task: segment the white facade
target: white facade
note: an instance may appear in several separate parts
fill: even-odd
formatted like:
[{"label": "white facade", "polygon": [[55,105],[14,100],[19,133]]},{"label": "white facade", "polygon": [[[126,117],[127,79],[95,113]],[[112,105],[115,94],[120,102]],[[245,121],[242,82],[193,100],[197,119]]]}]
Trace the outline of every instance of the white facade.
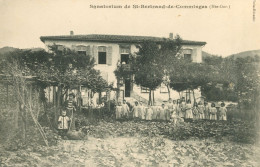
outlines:
[{"label": "white facade", "polygon": [[[100,70],[102,77],[110,83],[114,83],[113,84],[115,88],[117,85],[117,81],[114,72],[117,67],[119,60],[121,63],[121,57],[122,49],[119,48],[129,47],[129,52],[134,53],[138,51],[134,43],[129,43],[123,42],[125,43],[117,42],[111,41],[113,42],[105,41],[107,42],[94,41],[90,41],[84,40],[86,41],[72,40],[74,39],[69,40],[65,40],[57,39],[59,40],[51,39],[43,39],[47,49],[47,46],[55,44],[57,45],[61,45],[68,48],[83,51],[85,50],[87,53],[94,57],[96,62],[95,69]],[[191,55],[192,61],[198,63],[202,62],[202,49],[203,45],[186,45],[186,44],[182,46],[184,51]],[[138,100],[144,100],[149,98],[149,93],[141,93],[141,87],[136,85],[131,85],[130,96]],[[154,91],[155,99],[161,101],[168,100],[168,93],[165,92],[165,88],[161,87]],[[99,64],[98,55],[98,50],[99,46],[105,48],[106,52],[106,64]],[[171,98],[175,99],[179,98],[179,94],[171,89]],[[119,88],[122,90],[121,95],[125,94],[125,85]],[[196,92],[196,94],[199,93],[200,92]]]}]

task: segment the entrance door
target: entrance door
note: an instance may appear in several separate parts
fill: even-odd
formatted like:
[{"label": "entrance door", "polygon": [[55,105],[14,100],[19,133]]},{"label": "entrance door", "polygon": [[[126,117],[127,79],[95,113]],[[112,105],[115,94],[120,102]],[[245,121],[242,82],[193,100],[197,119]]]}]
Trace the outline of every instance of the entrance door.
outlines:
[{"label": "entrance door", "polygon": [[131,85],[130,79],[126,79],[125,82],[125,97],[130,97]]}]

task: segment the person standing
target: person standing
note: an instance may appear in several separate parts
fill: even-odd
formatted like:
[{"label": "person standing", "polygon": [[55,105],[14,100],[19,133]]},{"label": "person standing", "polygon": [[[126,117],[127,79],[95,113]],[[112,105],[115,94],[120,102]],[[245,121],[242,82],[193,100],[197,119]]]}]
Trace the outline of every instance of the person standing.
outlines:
[{"label": "person standing", "polygon": [[65,136],[69,129],[69,125],[71,120],[67,115],[67,109],[62,109],[61,114],[61,116],[59,116],[58,121],[58,133],[63,137]]},{"label": "person standing", "polygon": [[145,120],[145,108],[142,103],[142,102],[141,100],[139,104],[138,113],[139,119],[144,120]]},{"label": "person standing", "polygon": [[152,115],[152,120],[157,120],[158,118],[158,106],[155,106],[155,105],[151,107],[153,112]]},{"label": "person standing", "polygon": [[180,99],[177,100],[176,109],[177,115],[182,118],[184,118],[183,111],[182,113],[181,103]]},{"label": "person standing", "polygon": [[181,100],[180,105],[181,111],[182,113],[180,114],[182,114],[185,119],[186,117],[186,108],[187,108],[186,104],[187,106],[184,96]]},{"label": "person standing", "polygon": [[152,119],[153,110],[152,109],[150,105],[149,104],[147,110],[146,115],[146,119],[147,121],[151,121]]},{"label": "person standing", "polygon": [[124,118],[128,119],[129,117],[130,112],[128,104],[127,105],[126,100],[123,100],[122,109],[123,107],[123,113],[122,111],[123,118]]},{"label": "person standing", "polygon": [[203,107],[201,100],[198,104],[198,118],[201,119],[205,119],[204,114],[204,105]]},{"label": "person standing", "polygon": [[204,104],[204,118],[208,120],[210,119],[210,108],[208,102],[205,101]]},{"label": "person standing", "polygon": [[219,108],[220,114],[219,120],[222,120],[226,121],[227,119],[226,115],[227,111],[226,106],[225,108],[225,104],[223,101],[221,104],[220,110]]},{"label": "person standing", "polygon": [[137,102],[136,100],[135,105],[132,109],[133,118],[136,120],[138,119],[138,109],[139,111],[138,100]]},{"label": "person standing", "polygon": [[122,118],[122,113],[123,109],[120,101],[119,101],[117,106],[116,107],[116,119],[118,120]]},{"label": "person standing", "polygon": [[160,108],[159,109],[159,120],[161,121],[165,121],[166,119],[166,109],[165,104],[162,104]]},{"label": "person standing", "polygon": [[192,110],[193,108],[190,100],[187,100],[186,108],[185,111],[186,111],[185,114],[185,118],[188,119],[193,119],[193,115]]},{"label": "person standing", "polygon": [[70,125],[71,123],[70,127],[70,130],[75,130],[76,128],[76,113],[77,115],[76,110],[76,105],[77,107],[75,100],[75,95],[74,93],[70,93],[69,95],[69,99],[64,102],[64,106],[67,110],[67,114],[70,118],[71,120]]},{"label": "person standing", "polygon": [[217,120],[217,110],[215,106],[215,103],[213,103],[211,104],[210,113],[210,120]]},{"label": "person standing", "polygon": [[193,119],[197,120],[198,118],[199,120],[199,112],[198,103],[196,102],[194,102],[194,106],[192,110],[193,112]]}]

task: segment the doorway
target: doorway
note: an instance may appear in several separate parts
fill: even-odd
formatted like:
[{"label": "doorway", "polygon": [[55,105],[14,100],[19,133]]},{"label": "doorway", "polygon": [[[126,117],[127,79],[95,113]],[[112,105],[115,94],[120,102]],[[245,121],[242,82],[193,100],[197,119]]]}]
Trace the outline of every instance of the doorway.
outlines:
[{"label": "doorway", "polygon": [[131,86],[131,82],[130,79],[125,79],[125,97],[130,97]]}]

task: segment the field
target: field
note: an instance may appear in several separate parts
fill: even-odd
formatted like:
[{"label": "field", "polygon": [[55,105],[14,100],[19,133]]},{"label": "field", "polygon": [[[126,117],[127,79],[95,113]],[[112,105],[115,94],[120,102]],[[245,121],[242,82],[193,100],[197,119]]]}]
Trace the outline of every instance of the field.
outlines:
[{"label": "field", "polygon": [[[90,124],[82,122],[82,131],[85,135],[79,140],[64,140],[58,139],[56,144],[48,148],[40,145],[32,145],[23,149],[15,150],[8,150],[3,146],[0,150],[0,161],[2,166],[96,166],[177,166],[259,166],[260,148],[259,143],[256,139],[257,135],[253,129],[253,124],[242,122],[222,122],[200,121],[190,122],[181,124],[175,127],[170,123],[158,122],[143,122],[125,121],[121,122],[109,121],[100,121],[95,124]],[[48,135],[50,130],[46,130]]]}]

